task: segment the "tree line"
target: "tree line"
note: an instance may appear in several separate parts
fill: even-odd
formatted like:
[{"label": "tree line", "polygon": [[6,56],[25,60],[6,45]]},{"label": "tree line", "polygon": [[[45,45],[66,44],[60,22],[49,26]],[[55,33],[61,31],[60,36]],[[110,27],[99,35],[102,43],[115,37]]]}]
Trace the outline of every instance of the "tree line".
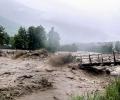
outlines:
[{"label": "tree line", "polygon": [[54,31],[54,30],[53,26],[50,31],[48,33],[46,32],[44,27],[40,25],[41,26],[31,26],[27,28],[21,26],[18,30],[17,34],[16,34],[12,37],[6,32],[4,27],[2,26],[0,26],[0,46],[6,46],[6,45],[14,49],[29,50],[35,50],[39,49],[44,48],[52,52],[54,52],[58,50],[59,50],[60,46],[60,37],[58,33]]},{"label": "tree line", "polygon": [[80,51],[87,51],[92,52],[105,53],[112,53],[114,51],[120,52],[120,41],[116,41],[114,42],[106,42],[94,43],[96,44],[92,43],[86,44],[81,45],[83,44],[78,45]]}]

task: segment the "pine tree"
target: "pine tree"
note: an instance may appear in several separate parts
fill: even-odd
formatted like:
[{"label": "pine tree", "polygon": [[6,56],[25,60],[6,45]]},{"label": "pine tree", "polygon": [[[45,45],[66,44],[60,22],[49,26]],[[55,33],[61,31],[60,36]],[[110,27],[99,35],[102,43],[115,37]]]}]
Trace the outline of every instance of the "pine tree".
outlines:
[{"label": "pine tree", "polygon": [[28,39],[27,34],[25,28],[21,27],[20,27],[18,31],[18,33],[19,34],[15,35],[14,40],[14,47],[17,49],[27,49],[28,47]]},{"label": "pine tree", "polygon": [[4,46],[2,45],[7,44],[8,46],[9,43],[9,39],[10,41],[9,35],[8,35],[6,31],[5,33],[5,28],[2,26],[0,26],[0,45]]}]

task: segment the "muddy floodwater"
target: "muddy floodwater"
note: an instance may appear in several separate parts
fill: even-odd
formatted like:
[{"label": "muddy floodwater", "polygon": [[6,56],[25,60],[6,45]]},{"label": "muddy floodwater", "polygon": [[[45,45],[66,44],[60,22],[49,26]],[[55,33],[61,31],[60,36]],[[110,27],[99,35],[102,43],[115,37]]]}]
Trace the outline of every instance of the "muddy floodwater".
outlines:
[{"label": "muddy floodwater", "polygon": [[69,100],[74,96],[78,95],[82,95],[86,93],[91,93],[95,91],[100,91],[104,90],[105,86],[108,84],[109,80],[109,76],[105,75],[95,75],[91,74],[79,69],[72,69],[72,67],[70,66],[75,66],[75,64],[61,66],[57,67],[55,66],[51,66],[48,62],[49,56],[43,59],[41,59],[35,58],[37,59],[29,58],[30,59],[24,58],[20,58],[14,59],[11,57],[2,57],[4,56],[0,57],[0,89],[2,92],[11,96],[13,96],[14,99],[19,100]]}]

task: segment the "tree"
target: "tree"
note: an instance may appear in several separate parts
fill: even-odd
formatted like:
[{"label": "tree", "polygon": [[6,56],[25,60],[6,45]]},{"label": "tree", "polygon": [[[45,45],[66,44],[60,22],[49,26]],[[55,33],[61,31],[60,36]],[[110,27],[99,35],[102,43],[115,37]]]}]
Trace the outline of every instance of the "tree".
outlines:
[{"label": "tree", "polygon": [[29,42],[28,46],[29,50],[33,50],[43,48],[45,47],[46,38],[46,34],[44,33],[46,33],[44,27],[40,26],[36,27],[32,26],[28,28],[28,38]]},{"label": "tree", "polygon": [[9,43],[11,47],[11,48],[15,48],[14,43],[15,45],[14,37],[10,37],[10,39]]},{"label": "tree", "polygon": [[40,26],[38,26],[38,28],[37,26],[35,30],[36,34],[36,42],[37,40],[36,44],[36,48],[44,48],[45,47],[46,39],[46,33],[44,27]]},{"label": "tree", "polygon": [[48,34],[48,50],[52,51],[53,52],[57,51],[58,49],[59,51],[60,43],[60,37],[58,33],[54,31],[54,27],[52,27]]},{"label": "tree", "polygon": [[115,50],[119,52],[120,50],[120,41],[117,41],[115,44]]},{"label": "tree", "polygon": [[10,41],[10,37],[5,31],[4,36],[4,42],[7,46],[8,45]]},{"label": "tree", "polygon": [[20,27],[18,31],[18,34],[14,36],[14,47],[17,49],[27,49],[28,47],[28,41],[27,34],[25,28],[21,27]]},{"label": "tree", "polygon": [[107,42],[109,43],[106,43],[100,47],[102,53],[112,53],[113,49],[113,43],[111,42]]},{"label": "tree", "polygon": [[0,26],[0,45],[8,44],[7,45],[9,44],[9,39],[10,41],[9,35],[8,35],[6,31],[5,33],[5,28],[2,26]]}]

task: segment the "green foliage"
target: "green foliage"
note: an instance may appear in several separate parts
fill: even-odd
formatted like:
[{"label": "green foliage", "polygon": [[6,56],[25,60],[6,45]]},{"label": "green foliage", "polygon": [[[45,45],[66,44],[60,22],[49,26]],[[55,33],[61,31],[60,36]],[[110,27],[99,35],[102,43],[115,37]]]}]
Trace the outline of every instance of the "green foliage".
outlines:
[{"label": "green foliage", "polygon": [[0,45],[4,46],[2,45],[6,44],[7,46],[9,43],[9,39],[10,41],[9,35],[5,32],[5,28],[2,26],[0,26]]},{"label": "green foliage", "polygon": [[85,96],[77,96],[72,98],[72,100],[107,100],[102,96],[101,96],[97,93],[96,93],[92,95],[88,95],[88,94]]},{"label": "green foliage", "polygon": [[1,25],[0,27],[0,45],[3,45],[4,43],[4,29]]},{"label": "green foliage", "polygon": [[120,100],[120,79],[117,79],[109,85],[106,89],[106,93],[105,96],[107,99],[108,100]]},{"label": "green foliage", "polygon": [[60,37],[58,33],[54,31],[54,30],[53,26],[48,34],[48,45],[47,43],[48,47],[47,45],[49,51],[54,52],[58,50],[59,50],[60,46]]},{"label": "green foliage", "polygon": [[14,45],[15,41],[14,42],[14,37],[10,37],[10,39],[9,43],[13,49],[14,47],[15,49]]},{"label": "green foliage", "polygon": [[8,45],[10,41],[10,37],[9,36],[5,31],[4,36],[4,43]]},{"label": "green foliage", "polygon": [[27,49],[27,42],[28,44],[27,40],[28,42],[27,34],[25,28],[21,27],[20,28],[18,31],[18,34],[14,36],[14,47],[18,49]]},{"label": "green foliage", "polygon": [[17,34],[15,35],[13,36],[15,37],[9,37],[9,35],[7,34],[2,26],[0,26],[0,45],[11,45],[12,48],[26,50],[34,50],[43,48],[47,48],[49,51],[53,51],[53,52],[58,50],[60,46],[60,41],[59,43],[60,38],[58,33],[54,31],[54,28],[52,28],[48,35],[48,36],[47,38],[45,30],[43,26],[39,26],[35,27],[36,26],[31,26],[27,29],[23,28],[25,27],[20,27]]},{"label": "green foliage", "polygon": [[115,50],[119,52],[120,52],[120,41],[117,41],[115,44]]},{"label": "green foliage", "polygon": [[93,44],[95,43],[91,44],[93,43],[87,44],[82,44],[84,45],[81,44],[79,48],[79,50],[92,52],[105,53],[112,53],[113,49],[113,42],[104,42],[102,43],[97,43]]},{"label": "green foliage", "polygon": [[88,94],[84,96],[77,96],[72,98],[72,100],[120,100],[120,79],[119,78],[114,81],[109,85],[108,86],[105,91],[105,94],[103,95],[99,94],[101,93],[96,93],[96,92],[92,95],[88,95]]},{"label": "green foliage", "polygon": [[45,46],[46,38],[46,34],[44,33],[46,33],[44,28],[41,26],[36,27],[32,26],[28,28],[28,48],[29,50],[33,50],[41,48],[44,48]]},{"label": "green foliage", "polygon": [[103,53],[112,53],[113,49],[113,43],[111,42],[108,43],[101,46],[100,51]]},{"label": "green foliage", "polygon": [[72,97],[72,100],[84,100],[84,96],[75,96],[77,97]]},{"label": "green foliage", "polygon": [[10,41],[12,42],[13,45],[14,43],[13,47],[15,47],[17,49],[24,49],[22,50],[26,49],[30,50],[34,50],[42,48],[46,47],[45,46],[46,38],[46,34],[44,33],[46,33],[44,28],[41,26],[33,27],[35,26],[30,26],[26,32],[26,29],[22,27],[20,27],[20,30],[19,28],[18,32],[19,33],[14,36],[14,40]]}]

